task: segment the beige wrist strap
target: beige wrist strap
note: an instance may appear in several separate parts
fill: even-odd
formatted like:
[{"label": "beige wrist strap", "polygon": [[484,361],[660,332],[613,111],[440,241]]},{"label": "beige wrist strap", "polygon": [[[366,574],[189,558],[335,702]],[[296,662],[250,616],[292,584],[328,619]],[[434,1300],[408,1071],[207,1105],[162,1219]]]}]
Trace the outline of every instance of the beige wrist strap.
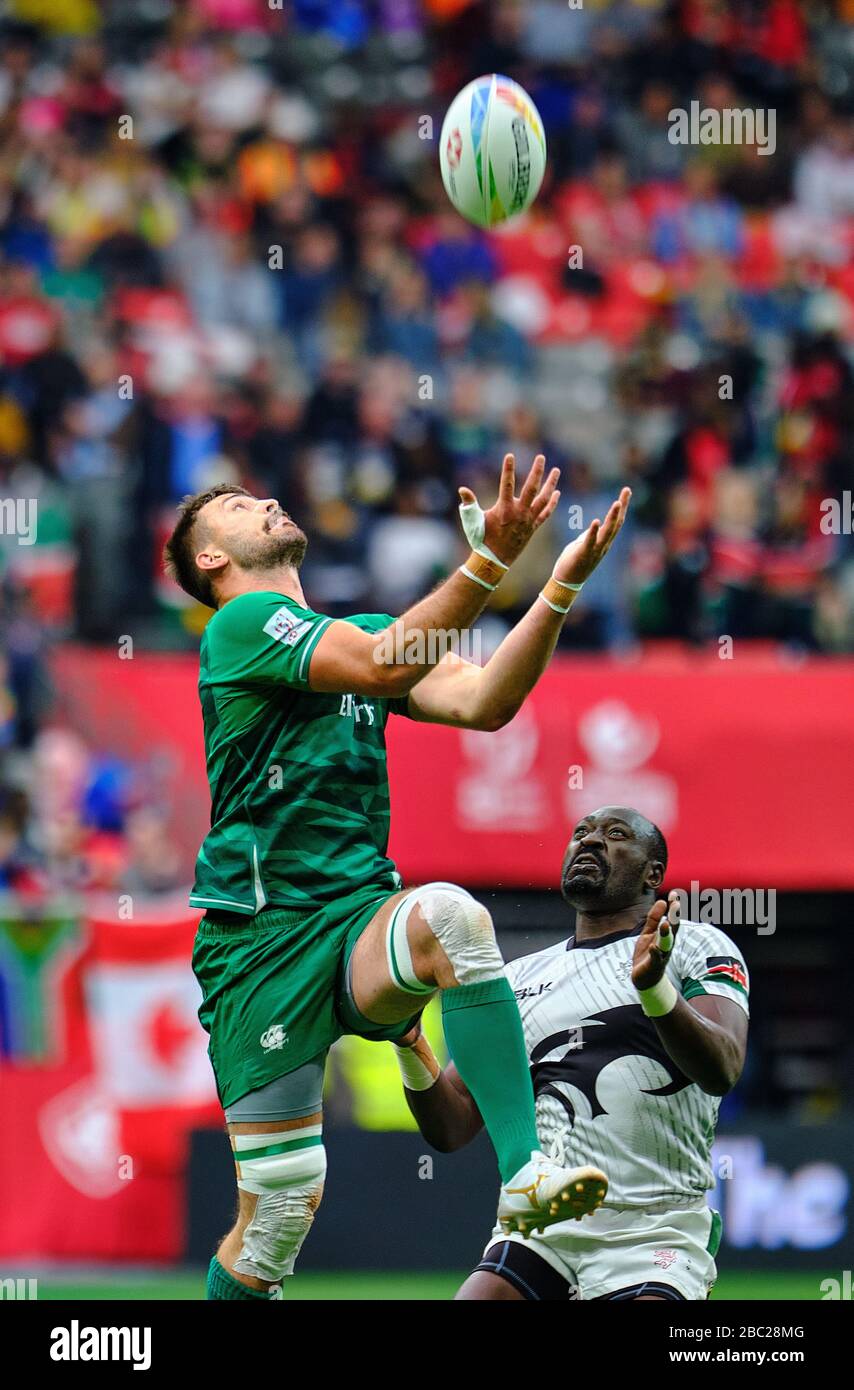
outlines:
[{"label": "beige wrist strap", "polygon": [[538,596],[554,611],[563,614],[567,614],[578,591],[582,588],[583,584],[575,585],[556,580],[552,575]]},{"label": "beige wrist strap", "polygon": [[500,561],[490,559],[476,552],[472,551],[464,565],[460,566],[460,572],[487,590],[494,591],[500,580],[509,568]]}]

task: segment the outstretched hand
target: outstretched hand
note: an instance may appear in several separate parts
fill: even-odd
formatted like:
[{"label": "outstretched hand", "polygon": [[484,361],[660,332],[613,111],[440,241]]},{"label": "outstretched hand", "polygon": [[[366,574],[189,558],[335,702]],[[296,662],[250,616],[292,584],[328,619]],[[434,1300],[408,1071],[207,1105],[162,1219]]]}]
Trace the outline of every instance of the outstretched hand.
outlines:
[{"label": "outstretched hand", "polygon": [[[487,547],[505,564],[509,565],[517,558],[534,533],[555,510],[561,493],[556,490],[560,469],[552,468],[544,482],[545,458],[542,454],[536,456],[518,497],[515,494],[515,460],[513,454],[507,454],[503,459],[498,497],[494,505],[483,513],[484,530],[483,539]],[[468,487],[459,487],[461,506],[477,505],[476,495]]]},{"label": "outstretched hand", "polygon": [[582,584],[595,569],[607,553],[623,525],[631,497],[631,490],[626,486],[609,509],[604,522],[595,519],[583,534],[571,542],[562,552],[553,571],[554,578],[569,584]]},{"label": "outstretched hand", "polygon": [[678,890],[671,890],[666,901],[660,898],[652,906],[635,946],[631,974],[632,982],[637,990],[646,990],[657,984],[662,978],[679,929],[680,919],[680,903]]}]

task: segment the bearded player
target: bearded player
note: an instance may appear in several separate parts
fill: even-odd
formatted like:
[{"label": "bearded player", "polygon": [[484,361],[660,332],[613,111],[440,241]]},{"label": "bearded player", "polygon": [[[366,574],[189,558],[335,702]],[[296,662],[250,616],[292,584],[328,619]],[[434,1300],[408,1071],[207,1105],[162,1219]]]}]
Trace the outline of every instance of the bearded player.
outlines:
[{"label": "bearded player", "polygon": [[629,500],[629,490],[563,552],[540,596],[482,669],[457,657],[429,636],[468,630],[533,533],[556,509],[558,472],[537,456],[517,498],[512,454],[505,457],[496,504],[484,513],[471,491],[460,488],[462,524],[473,551],[462,567],[399,619],[368,613],[337,621],[308,607],[298,576],[307,538],[278,502],[223,484],[186,501],[165,552],[168,570],[188,593],[216,610],[202,637],[199,684],[212,803],[211,828],[199,852],[191,903],[203,910],[192,962],[202,989],[201,1018],[234,1152],[240,1211],[208,1269],[207,1297],[221,1301],[279,1296],[320,1201],[325,1173],[321,1097],[327,1049],[343,1032],[392,1041],[409,1031],[429,998],[440,990],[447,1044],[493,1143],[502,1181],[499,1218],[507,1231],[593,1211],[606,1193],[606,1176],[591,1165],[563,1166],[540,1153],[521,1022],[486,908],[456,884],[433,883],[407,891],[387,853],[389,805],[384,728],[390,713],[463,728],[495,731],[512,718],[548,663],[569,606],[620,530]]},{"label": "bearded player", "polygon": [[[560,1164],[575,1164],[581,1155],[608,1170],[607,1201],[580,1226],[571,1219],[553,1223],[524,1242],[499,1222],[480,1263],[456,1296],[463,1300],[694,1300],[707,1298],[716,1276],[714,1259],[720,1239],[720,1217],[707,1206],[706,1193],[713,1183],[710,1155],[720,1100],[736,1083],[744,1063],[748,1023],[748,977],[738,949],[720,929],[679,920],[679,893],[660,896],[667,860],[666,842],[657,827],[632,808],[605,807],[579,821],[563,859],[562,896],[577,913],[574,935],[558,945],[509,963],[505,968],[520,1008],[533,1081],[540,1146]],[[468,1143],[483,1126],[476,1099],[452,1062],[442,1073],[417,1025],[397,1047],[408,1103],[426,1139],[443,1152]]]}]

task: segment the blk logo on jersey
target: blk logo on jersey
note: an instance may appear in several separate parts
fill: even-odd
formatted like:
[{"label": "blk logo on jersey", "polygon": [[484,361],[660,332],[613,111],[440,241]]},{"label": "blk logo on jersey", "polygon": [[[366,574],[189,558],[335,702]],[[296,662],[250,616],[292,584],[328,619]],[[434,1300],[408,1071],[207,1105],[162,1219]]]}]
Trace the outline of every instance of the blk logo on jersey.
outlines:
[{"label": "blk logo on jersey", "polygon": [[541,996],[544,992],[552,987],[552,981],[548,981],[536,986],[527,986],[513,991],[517,1001]]}]

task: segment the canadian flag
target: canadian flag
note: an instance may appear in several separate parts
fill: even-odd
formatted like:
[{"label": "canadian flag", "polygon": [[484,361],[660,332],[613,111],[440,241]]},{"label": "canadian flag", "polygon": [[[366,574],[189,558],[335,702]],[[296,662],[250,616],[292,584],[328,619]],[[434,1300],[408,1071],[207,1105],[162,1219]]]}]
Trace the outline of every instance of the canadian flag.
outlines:
[{"label": "canadian flag", "polygon": [[153,924],[92,920],[92,947],[84,982],[93,1066],[102,1086],[121,1110],[206,1105],[217,1099],[206,1048],[207,1038],[196,1017],[201,997],[190,963],[195,920]]},{"label": "canadian flag", "polygon": [[185,908],[182,917],[129,922],[91,918],[91,946],[83,978],[93,1075],[101,1096],[106,1097],[119,1116],[120,1149],[136,1171],[175,1172],[185,1159],[187,1135],[194,1124],[221,1120],[205,1034],[196,1016],[201,997],[191,966],[192,943],[199,914],[188,915]]}]

